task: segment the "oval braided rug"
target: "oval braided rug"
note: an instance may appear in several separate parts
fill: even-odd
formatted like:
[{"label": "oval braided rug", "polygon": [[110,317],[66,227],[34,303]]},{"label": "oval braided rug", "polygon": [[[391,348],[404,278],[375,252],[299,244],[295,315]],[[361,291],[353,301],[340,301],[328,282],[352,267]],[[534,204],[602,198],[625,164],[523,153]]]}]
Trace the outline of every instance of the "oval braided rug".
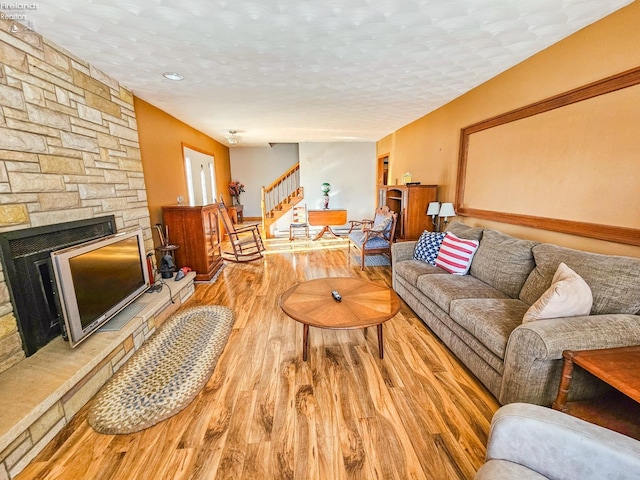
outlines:
[{"label": "oval braided rug", "polygon": [[155,333],[114,375],[102,388],[94,398],[88,412],[88,422],[96,432],[106,434],[126,434],[140,431],[174,415],[186,407],[195,397],[208,381],[225,346],[235,319],[232,309],[222,306],[200,306],[187,309],[170,317]]}]

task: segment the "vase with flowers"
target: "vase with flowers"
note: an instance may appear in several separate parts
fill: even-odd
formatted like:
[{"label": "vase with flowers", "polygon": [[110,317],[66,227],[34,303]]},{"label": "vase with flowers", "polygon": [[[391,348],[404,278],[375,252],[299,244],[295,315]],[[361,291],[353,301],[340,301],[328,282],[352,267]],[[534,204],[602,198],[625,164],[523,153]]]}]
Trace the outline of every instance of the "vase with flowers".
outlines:
[{"label": "vase with flowers", "polygon": [[240,202],[240,194],[245,192],[245,185],[236,180],[229,183],[229,192],[232,197],[233,201],[233,206],[241,205]]}]

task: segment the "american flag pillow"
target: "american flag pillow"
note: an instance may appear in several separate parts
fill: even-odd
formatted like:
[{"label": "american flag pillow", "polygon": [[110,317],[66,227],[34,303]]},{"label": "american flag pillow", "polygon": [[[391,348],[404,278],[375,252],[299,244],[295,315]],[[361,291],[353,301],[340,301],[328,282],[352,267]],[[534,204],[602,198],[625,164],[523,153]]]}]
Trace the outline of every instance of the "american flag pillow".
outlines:
[{"label": "american flag pillow", "polygon": [[479,246],[479,242],[475,240],[468,240],[460,238],[451,233],[447,233],[444,238],[440,247],[435,263],[439,267],[455,275],[465,275],[469,269],[474,255]]},{"label": "american flag pillow", "polygon": [[435,266],[435,261],[442,241],[446,234],[442,232],[432,232],[425,230],[421,235],[414,248],[413,258],[430,264]]}]

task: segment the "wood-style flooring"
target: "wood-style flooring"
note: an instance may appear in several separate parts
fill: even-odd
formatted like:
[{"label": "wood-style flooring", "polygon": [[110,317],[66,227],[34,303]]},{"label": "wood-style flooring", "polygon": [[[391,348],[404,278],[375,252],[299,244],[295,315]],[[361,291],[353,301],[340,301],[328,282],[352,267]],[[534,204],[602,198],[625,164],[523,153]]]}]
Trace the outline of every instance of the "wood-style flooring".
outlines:
[{"label": "wood-style flooring", "polygon": [[385,356],[379,359],[375,328],[365,337],[362,330],[310,330],[308,362],[302,362],[302,325],[287,317],[278,306],[278,295],[299,281],[328,276],[359,277],[391,286],[391,267],[369,267],[361,272],[357,256],[348,252],[345,240],[322,240],[318,242],[270,240],[264,259],[244,264],[227,263],[215,283],[198,285],[185,307],[203,304],[223,304],[235,310],[235,326],[211,379],[195,400],[179,414],[153,427],[135,434],[115,436],[96,434],[86,422],[86,406],[23,471],[17,479],[111,479],[322,479],[471,479],[483,461],[490,420],[499,404],[403,302],[400,313],[384,324]]}]

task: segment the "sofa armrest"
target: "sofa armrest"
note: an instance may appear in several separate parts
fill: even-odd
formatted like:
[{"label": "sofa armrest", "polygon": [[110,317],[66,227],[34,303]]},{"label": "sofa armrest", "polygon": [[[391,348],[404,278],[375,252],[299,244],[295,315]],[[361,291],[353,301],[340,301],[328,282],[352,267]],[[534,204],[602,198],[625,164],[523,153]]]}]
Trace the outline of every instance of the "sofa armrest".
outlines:
[{"label": "sofa armrest", "polygon": [[546,407],[520,403],[515,403],[500,408],[493,417],[487,448],[487,461],[502,460],[522,465],[548,478],[579,478],[583,480],[596,480],[612,478],[623,480],[640,478],[640,442],[629,437]]},{"label": "sofa armrest", "polygon": [[415,247],[416,241],[407,241],[405,242],[397,242],[392,245],[392,250],[391,250],[393,262],[398,262],[406,260],[409,260],[413,258],[413,254]]},{"label": "sofa armrest", "polygon": [[[548,405],[555,399],[559,382],[562,365],[562,354],[564,350],[585,350],[640,345],[640,316],[628,314],[609,314],[607,315],[594,315],[534,321],[518,326],[511,334],[508,341],[504,361],[504,370],[499,400],[501,404],[520,402]],[[576,399],[592,397],[592,388],[582,382],[579,371],[572,385],[571,397]],[[581,375],[588,382],[587,375]]]}]

